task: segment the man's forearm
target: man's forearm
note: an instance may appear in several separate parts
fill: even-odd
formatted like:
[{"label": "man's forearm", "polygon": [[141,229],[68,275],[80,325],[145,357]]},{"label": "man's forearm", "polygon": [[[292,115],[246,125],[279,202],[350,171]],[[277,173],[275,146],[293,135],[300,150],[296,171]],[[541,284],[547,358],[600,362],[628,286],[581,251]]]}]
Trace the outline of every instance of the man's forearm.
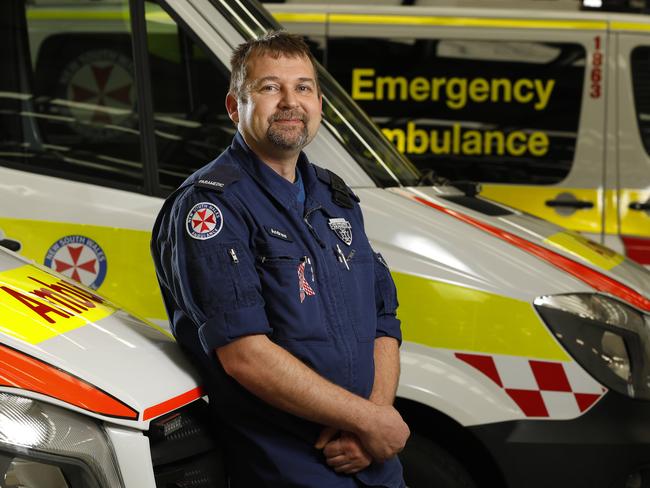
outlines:
[{"label": "man's forearm", "polygon": [[399,344],[397,340],[391,337],[380,337],[375,340],[374,349],[375,377],[372,391],[369,399],[374,403],[378,405],[393,405],[399,380],[400,371]]},{"label": "man's forearm", "polygon": [[370,402],[330,382],[315,372],[287,351],[275,344],[263,335],[244,337],[226,346],[217,349],[217,354],[227,373],[253,394],[270,404],[282,410],[315,422],[352,432],[358,432],[364,426],[374,405]]}]

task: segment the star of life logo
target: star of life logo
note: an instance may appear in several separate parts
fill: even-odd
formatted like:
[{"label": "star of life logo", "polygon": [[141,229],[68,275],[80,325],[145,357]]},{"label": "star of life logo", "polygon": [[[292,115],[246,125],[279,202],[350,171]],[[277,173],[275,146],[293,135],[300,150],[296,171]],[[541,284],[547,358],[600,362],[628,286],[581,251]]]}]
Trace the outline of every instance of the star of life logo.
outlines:
[{"label": "star of life logo", "polygon": [[191,237],[198,240],[206,240],[215,236],[221,231],[223,224],[223,217],[219,208],[215,205],[209,202],[200,202],[192,207],[187,216],[186,223],[186,230]]},{"label": "star of life logo", "polygon": [[99,244],[86,236],[78,235],[68,235],[57,240],[47,251],[44,261],[46,266],[64,275],[93,289],[98,289],[105,279],[107,270],[107,261],[105,253]]},{"label": "star of life logo", "polygon": [[306,296],[313,296],[316,294],[305,278],[305,262],[301,262],[298,267],[297,274],[298,272],[299,295],[301,304],[305,300]]}]

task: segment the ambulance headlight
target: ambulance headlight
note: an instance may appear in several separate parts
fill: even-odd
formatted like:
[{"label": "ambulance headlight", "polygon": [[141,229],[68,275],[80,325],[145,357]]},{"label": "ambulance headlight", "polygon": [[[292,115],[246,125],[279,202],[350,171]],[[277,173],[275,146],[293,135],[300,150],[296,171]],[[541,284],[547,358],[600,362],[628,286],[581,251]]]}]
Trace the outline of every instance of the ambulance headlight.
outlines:
[{"label": "ambulance headlight", "polygon": [[556,337],[580,365],[598,381],[610,389],[634,398],[650,399],[650,316],[639,311],[615,299],[597,294],[572,294],[540,297],[534,303],[540,315]]},{"label": "ambulance headlight", "polygon": [[107,436],[98,424],[91,419],[56,406],[15,395],[0,393],[0,488],[23,488],[27,487],[50,488],[110,488],[123,486]]}]

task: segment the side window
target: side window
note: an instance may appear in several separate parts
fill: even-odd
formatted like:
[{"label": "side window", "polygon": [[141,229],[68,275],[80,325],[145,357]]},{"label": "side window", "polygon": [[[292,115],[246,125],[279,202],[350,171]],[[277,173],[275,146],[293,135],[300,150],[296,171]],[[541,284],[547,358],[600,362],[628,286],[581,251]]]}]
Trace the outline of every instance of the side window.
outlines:
[{"label": "side window", "polygon": [[327,47],[328,69],[380,126],[386,136],[422,170],[433,169],[438,175],[457,180],[466,179],[487,182],[535,184],[554,184],[565,178],[571,167],[575,152],[585,72],[585,49],[579,44],[508,41],[482,41],[458,39],[409,39],[331,38]]},{"label": "side window", "polygon": [[638,125],[642,141],[646,152],[650,155],[650,46],[640,46],[633,49],[631,56],[632,77],[634,100]]},{"label": "side window", "polygon": [[11,21],[0,24],[0,39],[11,38],[0,56],[0,68],[3,73],[13,73],[8,78],[3,75],[0,99],[0,164],[18,169],[92,182],[104,185],[141,189],[143,176],[139,140],[137,106],[127,0],[100,2],[89,0],[26,1],[10,0],[0,6],[0,14]]},{"label": "side window", "polygon": [[229,145],[236,130],[225,109],[225,99],[229,83],[229,69],[187,35],[179,25],[154,2],[148,2],[146,11],[147,33],[156,144],[160,186],[163,193],[167,194],[177,187],[194,171],[214,159]]}]

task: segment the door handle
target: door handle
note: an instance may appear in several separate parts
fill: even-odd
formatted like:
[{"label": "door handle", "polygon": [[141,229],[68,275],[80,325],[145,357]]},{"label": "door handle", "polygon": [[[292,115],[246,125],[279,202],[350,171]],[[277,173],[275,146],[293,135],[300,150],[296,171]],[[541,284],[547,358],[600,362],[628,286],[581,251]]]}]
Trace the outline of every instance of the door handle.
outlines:
[{"label": "door handle", "polygon": [[650,200],[643,203],[641,202],[632,202],[630,203],[628,208],[632,210],[641,211],[650,211]]},{"label": "door handle", "polygon": [[21,248],[21,244],[17,241],[15,241],[11,239],[1,239],[0,242],[0,246],[15,252],[18,252]]},{"label": "door handle", "polygon": [[593,202],[581,200],[561,200],[558,199],[554,200],[547,200],[545,203],[546,206],[554,208],[559,207],[567,207],[579,209],[584,209],[593,208],[594,206]]}]

